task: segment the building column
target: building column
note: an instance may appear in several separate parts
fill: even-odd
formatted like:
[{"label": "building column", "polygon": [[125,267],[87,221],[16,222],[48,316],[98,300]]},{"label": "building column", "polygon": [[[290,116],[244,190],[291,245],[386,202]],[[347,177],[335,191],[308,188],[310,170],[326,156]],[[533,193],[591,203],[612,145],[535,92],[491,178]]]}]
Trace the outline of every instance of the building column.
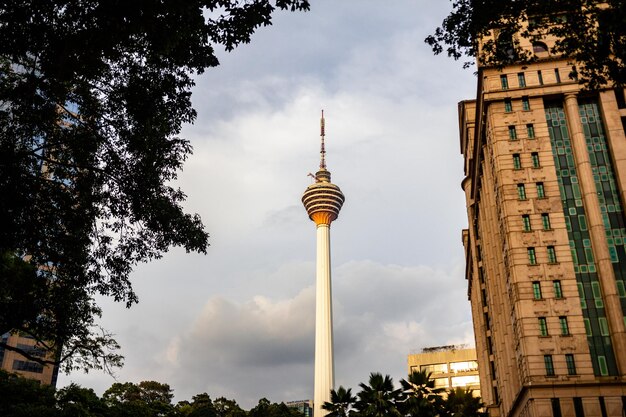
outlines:
[{"label": "building column", "polygon": [[585,136],[582,127],[576,93],[566,93],[565,98],[565,104],[564,108],[569,130],[579,184],[582,196],[596,265],[612,342],[619,373],[623,375],[626,373],[626,363],[622,363],[620,352],[626,352],[626,332],[620,300],[617,290],[612,262],[610,256],[603,222]]},{"label": "building column", "polygon": [[316,311],[315,362],[314,401],[314,417],[323,417],[329,412],[322,409],[323,402],[330,402],[330,390],[334,388],[333,330],[332,315],[331,272],[330,247],[330,223],[318,223],[317,228],[317,252],[316,285]]}]

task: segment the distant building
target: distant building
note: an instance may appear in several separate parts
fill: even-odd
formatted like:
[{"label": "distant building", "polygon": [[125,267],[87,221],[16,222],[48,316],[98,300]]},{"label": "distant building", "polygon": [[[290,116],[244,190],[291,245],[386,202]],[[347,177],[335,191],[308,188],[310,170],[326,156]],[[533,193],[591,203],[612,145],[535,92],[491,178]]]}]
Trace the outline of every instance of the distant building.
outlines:
[{"label": "distant building", "polygon": [[287,407],[296,409],[302,413],[306,417],[313,417],[313,400],[300,400],[294,401],[286,402]]},{"label": "distant building", "polygon": [[425,371],[431,373],[431,378],[434,379],[436,388],[443,388],[447,390],[459,387],[472,389],[474,396],[480,396],[480,385],[476,350],[463,345],[450,345],[446,346],[424,348],[421,353],[408,355],[408,370],[409,374],[415,371]]},{"label": "distant building", "polygon": [[[36,380],[43,384],[56,386],[58,371],[58,366],[48,365],[44,365],[28,359],[19,353],[0,347],[0,369],[13,373],[16,373],[26,378]],[[37,347],[34,339],[18,334],[5,333],[0,338],[2,342],[14,347],[18,347],[33,356],[40,357],[46,357],[46,352],[44,349]]]}]

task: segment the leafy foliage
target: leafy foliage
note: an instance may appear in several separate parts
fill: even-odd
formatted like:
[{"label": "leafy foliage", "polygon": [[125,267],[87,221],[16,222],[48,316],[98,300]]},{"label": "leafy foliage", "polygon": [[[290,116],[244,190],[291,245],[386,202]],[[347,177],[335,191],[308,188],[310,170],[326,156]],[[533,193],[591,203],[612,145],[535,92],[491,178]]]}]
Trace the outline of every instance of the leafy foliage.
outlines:
[{"label": "leafy foliage", "polygon": [[214,48],[219,45],[229,51],[248,41],[257,28],[270,24],[274,9],[308,10],[308,0],[202,0],[168,1],[25,0],[5,3],[0,7],[0,123],[0,207],[0,334],[10,331],[26,331],[51,351],[48,362],[62,362],[66,371],[73,369],[107,369],[123,364],[112,335],[98,328],[95,320],[102,312],[93,299],[95,295],[109,296],[129,307],[138,301],[128,276],[137,264],[161,257],[171,245],[184,247],[187,251],[206,252],[209,239],[198,215],[183,212],[184,192],[171,185],[192,150],[189,141],[179,136],[183,124],[193,122],[197,115],[190,102],[194,76],[219,64]]},{"label": "leafy foliage", "polygon": [[[576,64],[571,76],[592,89],[611,84],[618,86],[626,86],[626,3],[622,0],[457,0],[453,2],[453,9],[438,29],[425,40],[436,54],[446,52],[448,56],[457,59],[464,57],[477,58],[481,65],[501,66],[514,62],[531,62],[537,58],[528,50],[521,47],[520,37],[535,43],[553,37],[557,40],[550,50],[551,54],[569,57]],[[467,61],[464,66],[469,66],[473,62]]]}]

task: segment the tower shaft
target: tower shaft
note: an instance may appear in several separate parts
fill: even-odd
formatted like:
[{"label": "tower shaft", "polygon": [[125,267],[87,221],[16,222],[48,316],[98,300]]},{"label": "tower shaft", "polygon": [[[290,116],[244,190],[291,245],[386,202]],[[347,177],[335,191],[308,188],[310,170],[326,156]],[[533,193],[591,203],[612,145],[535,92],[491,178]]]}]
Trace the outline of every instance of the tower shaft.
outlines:
[{"label": "tower shaft", "polygon": [[317,224],[316,294],[316,321],[315,344],[315,367],[314,390],[314,416],[319,417],[327,414],[322,408],[323,403],[330,400],[330,390],[334,388],[333,328],[332,321],[332,299],[331,276],[330,245],[330,224]]}]

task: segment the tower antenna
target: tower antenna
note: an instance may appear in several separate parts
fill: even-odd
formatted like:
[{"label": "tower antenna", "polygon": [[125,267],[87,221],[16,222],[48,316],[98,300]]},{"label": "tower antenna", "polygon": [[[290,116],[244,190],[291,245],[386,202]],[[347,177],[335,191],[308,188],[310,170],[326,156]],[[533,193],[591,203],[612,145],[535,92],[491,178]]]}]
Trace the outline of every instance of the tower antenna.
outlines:
[{"label": "tower antenna", "polygon": [[320,163],[320,169],[326,169],[325,153],[325,126],[324,111],[322,108],[321,113],[320,127],[321,133],[321,145],[320,158],[321,156]]}]

